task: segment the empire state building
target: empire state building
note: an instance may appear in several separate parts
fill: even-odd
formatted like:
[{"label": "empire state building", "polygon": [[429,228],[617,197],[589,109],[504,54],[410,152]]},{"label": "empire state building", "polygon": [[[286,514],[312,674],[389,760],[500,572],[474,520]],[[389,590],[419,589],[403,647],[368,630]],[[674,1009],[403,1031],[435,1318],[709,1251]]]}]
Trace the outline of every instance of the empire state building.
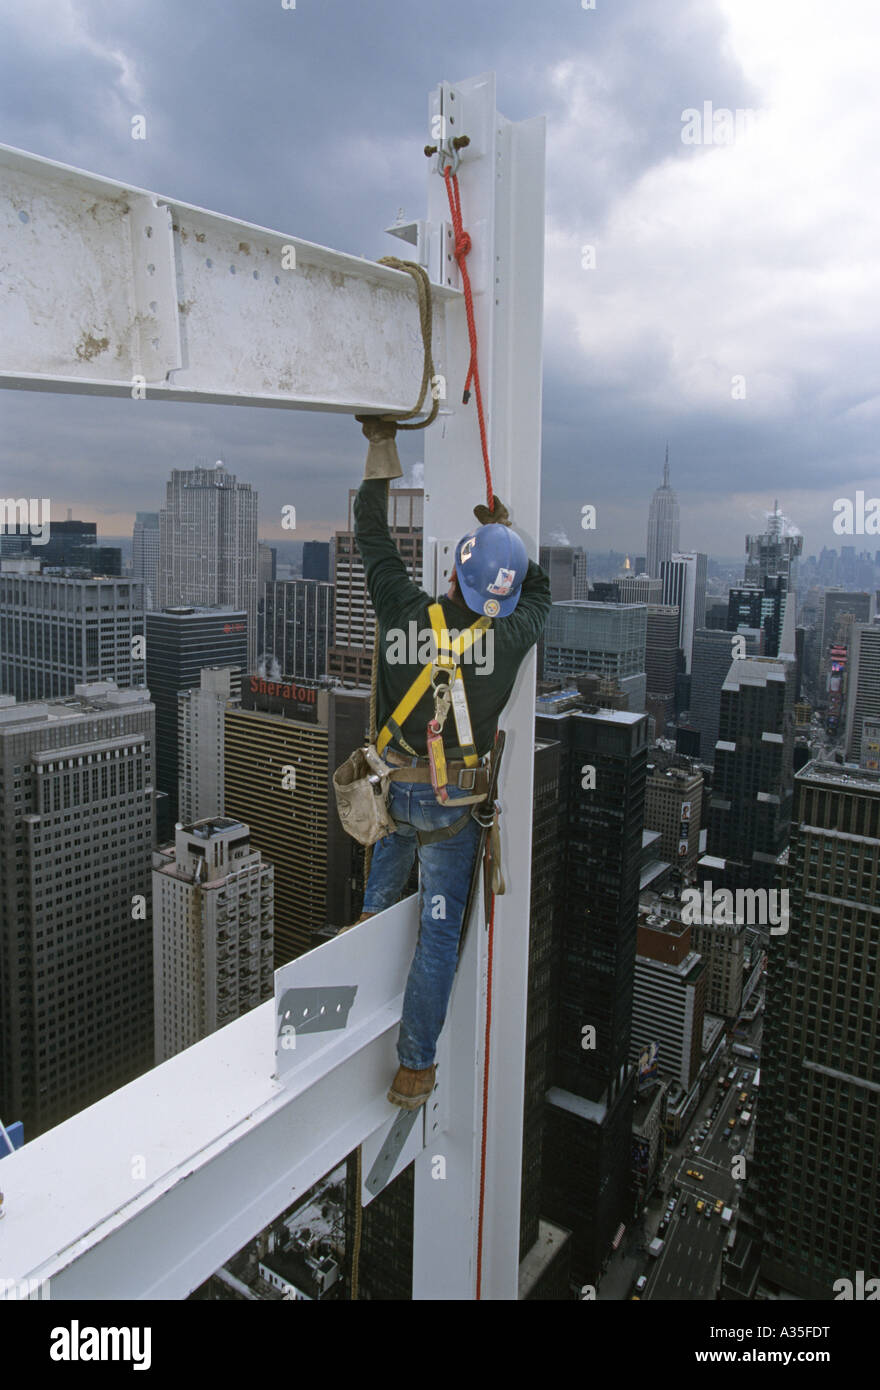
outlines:
[{"label": "empire state building", "polygon": [[647,572],[651,578],[662,578],[662,563],[671,559],[673,553],[679,551],[679,507],[676,494],[669,484],[669,461],[667,444],[662,485],[655,490],[650,504],[647,534]]}]

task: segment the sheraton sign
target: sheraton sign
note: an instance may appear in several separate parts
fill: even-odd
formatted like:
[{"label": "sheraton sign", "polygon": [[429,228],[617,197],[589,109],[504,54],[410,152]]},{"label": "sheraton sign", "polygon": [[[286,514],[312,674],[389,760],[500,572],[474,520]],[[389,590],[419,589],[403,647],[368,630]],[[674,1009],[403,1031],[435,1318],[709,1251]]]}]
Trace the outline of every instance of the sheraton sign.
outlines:
[{"label": "sheraton sign", "polygon": [[290,717],[312,721],[317,718],[318,691],[316,687],[290,682],[268,680],[258,675],[251,675],[242,689],[241,703],[243,708],[257,709],[273,713],[280,713]]}]

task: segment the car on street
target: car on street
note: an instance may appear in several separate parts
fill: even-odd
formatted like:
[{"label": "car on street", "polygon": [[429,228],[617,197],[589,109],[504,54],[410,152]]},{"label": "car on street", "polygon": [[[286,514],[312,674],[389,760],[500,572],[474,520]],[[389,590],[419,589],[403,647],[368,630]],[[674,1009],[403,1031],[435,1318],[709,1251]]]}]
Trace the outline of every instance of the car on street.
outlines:
[{"label": "car on street", "polygon": [[635,1289],[636,1293],[642,1293],[647,1285],[647,1276],[643,1274],[639,1276],[636,1282]]},{"label": "car on street", "polygon": [[704,1211],[705,1207],[705,1203],[702,1199],[698,1199],[696,1205],[696,1213],[699,1215]]},{"label": "car on street", "polygon": [[687,1175],[697,1181],[703,1181],[704,1176],[703,1173],[695,1169],[687,1169]]},{"label": "car on street", "polygon": [[721,1214],[724,1207],[724,1203],[722,1199],[716,1200],[714,1209],[716,1214]]},{"label": "car on street", "polygon": [[687,1218],[689,1212],[689,1208],[686,1202],[681,1205],[680,1211],[680,1217],[683,1219]]}]

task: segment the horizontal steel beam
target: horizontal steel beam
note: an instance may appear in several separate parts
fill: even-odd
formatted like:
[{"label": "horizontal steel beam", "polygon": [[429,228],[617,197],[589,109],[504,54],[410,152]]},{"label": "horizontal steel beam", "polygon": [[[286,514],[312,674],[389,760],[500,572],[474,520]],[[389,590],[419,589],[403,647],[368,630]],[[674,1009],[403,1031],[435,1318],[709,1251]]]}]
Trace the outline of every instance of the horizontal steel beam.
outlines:
[{"label": "horizontal steel beam", "polygon": [[[400,1113],[385,1097],[396,1063],[395,1043],[407,973],[418,930],[417,895],[319,947],[276,973],[276,997],[2,1159],[0,1173],[6,1215],[0,1227],[0,1296],[13,1297],[24,1281],[47,1281],[50,1299],[183,1299],[269,1223],[365,1140],[364,1177],[371,1195],[423,1146],[424,1112],[401,1134]],[[350,995],[343,1026],[315,1027],[323,998],[334,1010],[340,984]],[[290,1007],[302,1007],[307,995],[306,1018],[291,1047],[283,1045]]]},{"label": "horizontal steel beam", "polygon": [[[405,272],[88,173],[5,146],[0,146],[0,386],[150,399],[257,405],[331,411],[406,411],[415,405],[422,377],[423,357],[415,283]],[[433,351],[436,373],[446,374],[445,300],[461,297],[458,289],[437,285],[433,289],[434,317]]]}]

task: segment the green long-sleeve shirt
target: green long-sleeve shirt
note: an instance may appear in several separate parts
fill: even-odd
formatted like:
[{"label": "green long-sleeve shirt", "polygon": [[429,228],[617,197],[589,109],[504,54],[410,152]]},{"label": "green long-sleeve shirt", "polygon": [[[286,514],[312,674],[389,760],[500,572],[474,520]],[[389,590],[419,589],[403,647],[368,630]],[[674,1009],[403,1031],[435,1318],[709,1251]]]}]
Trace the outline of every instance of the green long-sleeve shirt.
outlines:
[{"label": "green long-sleeve shirt", "polygon": [[[378,622],[377,727],[381,729],[421,670],[419,661],[388,660],[388,653],[412,655],[410,642],[396,650],[388,639],[389,631],[407,637],[413,621],[420,638],[431,630],[428,608],[434,600],[411,579],[388,528],[384,480],[371,479],[363,481],[354,502],[355,538],[365,566],[369,593]],[[472,662],[462,661],[461,668],[477,752],[481,757],[491,749],[499,717],[510,696],[521,661],[541,635],[551,607],[550,579],[537,563],[530,561],[516,609],[509,616],[495,618]],[[426,725],[434,714],[433,695],[427,690],[402,729],[407,742],[420,756],[426,753]],[[436,600],[441,604],[448,628],[460,631],[470,626],[479,615],[445,595]],[[459,744],[452,710],[444,728],[444,746],[449,750]]]}]

